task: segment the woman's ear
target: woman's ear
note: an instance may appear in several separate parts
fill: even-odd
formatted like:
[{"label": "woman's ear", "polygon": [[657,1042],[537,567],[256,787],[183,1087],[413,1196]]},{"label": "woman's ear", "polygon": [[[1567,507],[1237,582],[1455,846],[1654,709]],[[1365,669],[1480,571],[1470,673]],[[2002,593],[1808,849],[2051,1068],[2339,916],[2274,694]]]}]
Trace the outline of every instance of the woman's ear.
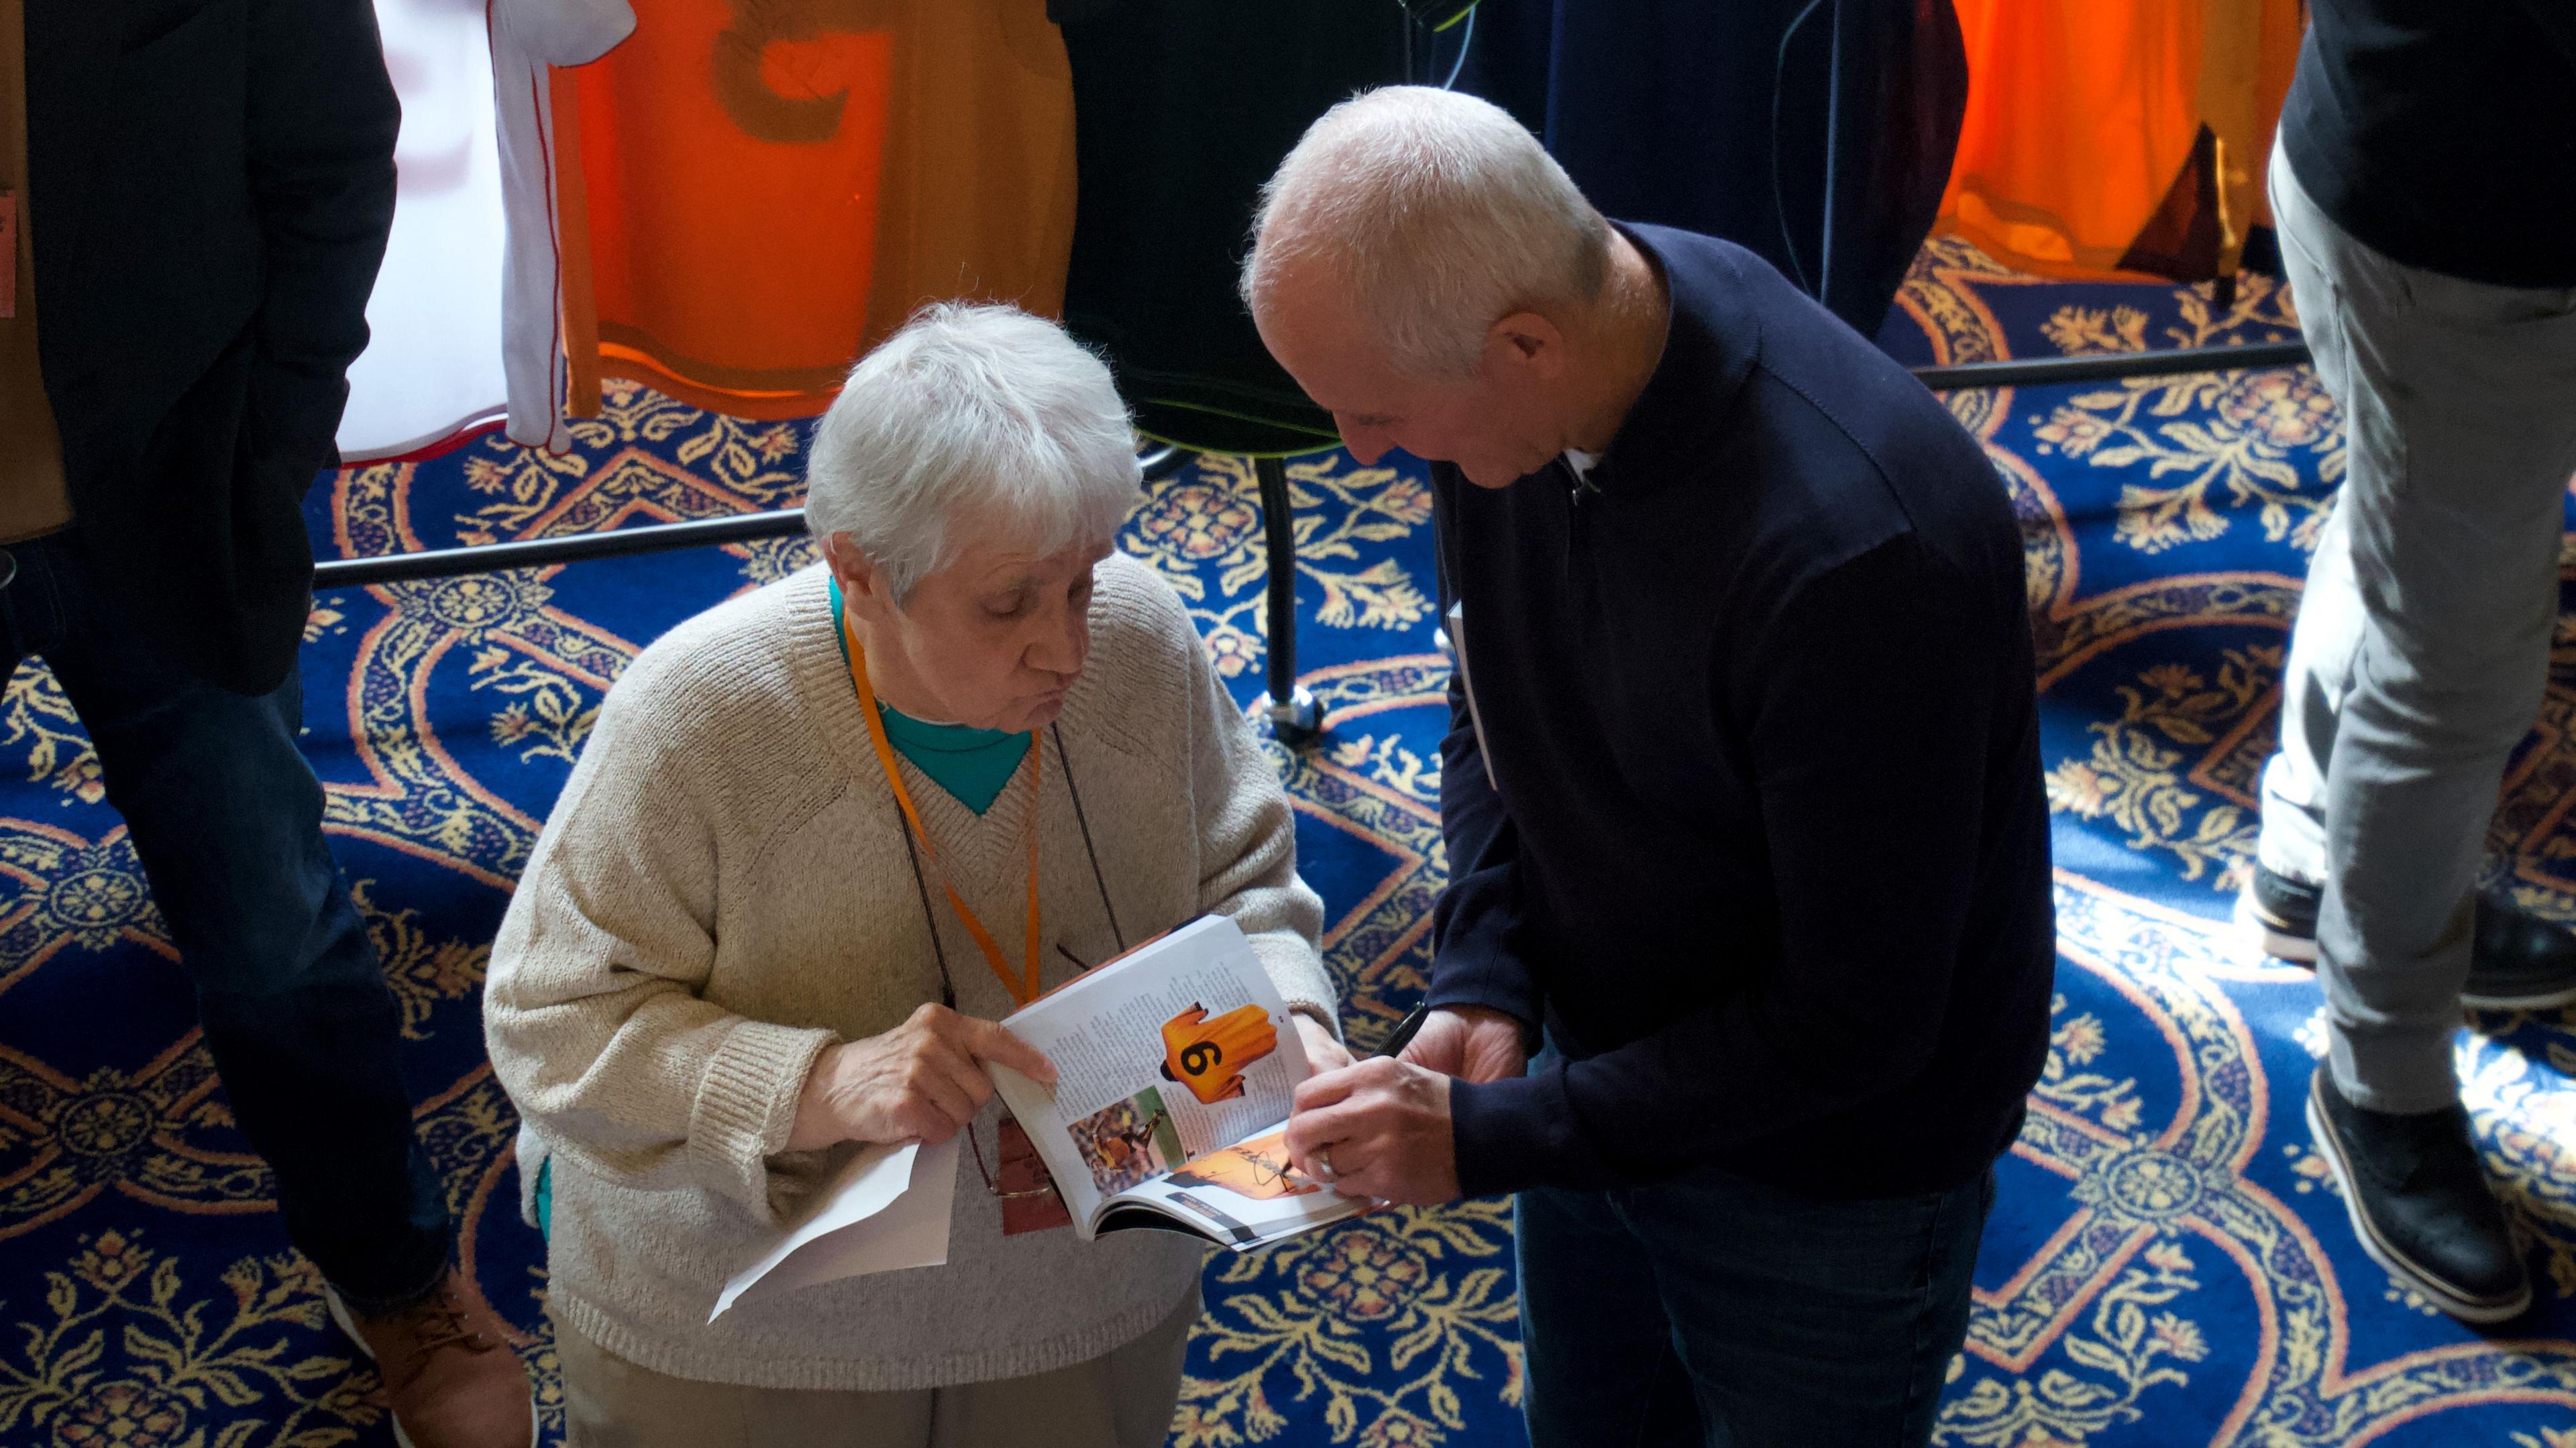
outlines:
[{"label": "woman's ear", "polygon": [[835,532],[825,537],[820,544],[823,557],[839,584],[845,598],[856,604],[875,603],[877,592],[876,569],[847,532]]}]

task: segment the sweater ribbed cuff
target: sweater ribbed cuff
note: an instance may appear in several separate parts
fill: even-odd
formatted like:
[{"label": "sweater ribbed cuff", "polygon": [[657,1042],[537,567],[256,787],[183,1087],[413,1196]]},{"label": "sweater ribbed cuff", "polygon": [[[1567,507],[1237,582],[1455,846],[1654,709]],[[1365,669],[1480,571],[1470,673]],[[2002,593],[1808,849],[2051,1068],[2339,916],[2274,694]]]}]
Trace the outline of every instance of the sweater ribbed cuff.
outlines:
[{"label": "sweater ribbed cuff", "polygon": [[1307,1017],[1324,1029],[1335,1040],[1347,1043],[1346,1036],[1334,1013],[1320,1004],[1308,1002],[1289,1002],[1290,1014]]},{"label": "sweater ribbed cuff", "polygon": [[1255,954],[1289,1009],[1312,1017],[1340,1040],[1342,1036],[1330,974],[1303,939],[1278,943],[1259,935],[1249,939]]},{"label": "sweater ribbed cuff", "polygon": [[712,1187],[766,1212],[766,1158],[786,1149],[802,1087],[820,1054],[838,1040],[833,1031],[746,1020],[737,1025],[707,1064],[693,1104],[688,1149],[704,1164]]}]

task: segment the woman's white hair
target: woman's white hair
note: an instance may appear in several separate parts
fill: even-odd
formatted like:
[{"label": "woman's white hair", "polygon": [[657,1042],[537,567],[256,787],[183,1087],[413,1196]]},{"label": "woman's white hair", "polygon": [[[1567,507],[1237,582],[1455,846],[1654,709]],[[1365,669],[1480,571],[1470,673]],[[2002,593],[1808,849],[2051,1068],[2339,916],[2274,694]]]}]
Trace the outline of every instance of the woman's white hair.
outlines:
[{"label": "woman's white hair", "polygon": [[1241,298],[1257,314],[1266,309],[1282,269],[1320,264],[1378,331],[1397,370],[1417,376],[1472,376],[1492,323],[1516,311],[1597,298],[1609,274],[1609,225],[1530,132],[1499,107],[1475,97],[1426,87],[1391,87],[1365,92],[1332,108],[1311,125],[1264,188],[1240,282]]},{"label": "woman's white hair", "polygon": [[920,580],[952,563],[968,533],[996,535],[1043,555],[1077,543],[1108,541],[1140,495],[1140,475],[1131,424],[1106,366],[1054,323],[1006,305],[945,303],[928,307],[857,363],[815,432],[807,465],[806,522],[817,539],[847,532],[902,607]]}]

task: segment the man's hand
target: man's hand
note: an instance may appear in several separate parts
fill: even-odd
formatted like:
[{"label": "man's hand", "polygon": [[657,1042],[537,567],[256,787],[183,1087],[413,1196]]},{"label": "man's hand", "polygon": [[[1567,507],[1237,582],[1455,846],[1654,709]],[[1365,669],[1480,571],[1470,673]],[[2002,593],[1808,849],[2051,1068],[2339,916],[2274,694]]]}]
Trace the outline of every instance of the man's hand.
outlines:
[{"label": "man's hand", "polygon": [[1459,1196],[1449,1105],[1449,1076],[1380,1056],[1328,1074],[1313,1077],[1298,1087],[1285,1139],[1294,1165],[1311,1179],[1329,1183],[1342,1195],[1432,1206]]},{"label": "man's hand", "polygon": [[1323,1025],[1302,1012],[1292,1012],[1295,1026],[1311,1069],[1310,1075],[1318,1076],[1347,1067],[1353,1063],[1353,1057],[1346,1047]]},{"label": "man's hand", "polygon": [[1485,1007],[1459,1006],[1434,1009],[1400,1059],[1438,1073],[1478,1084],[1523,1075],[1527,1061],[1522,1024],[1511,1016]]},{"label": "man's hand", "polygon": [[818,1058],[801,1091],[787,1146],[789,1150],[814,1150],[846,1141],[944,1143],[965,1126],[995,1092],[983,1062],[1007,1066],[1051,1087],[1056,1072],[1044,1055],[991,1021],[963,1016],[939,1004],[924,1004],[902,1025],[881,1035],[830,1047]]}]

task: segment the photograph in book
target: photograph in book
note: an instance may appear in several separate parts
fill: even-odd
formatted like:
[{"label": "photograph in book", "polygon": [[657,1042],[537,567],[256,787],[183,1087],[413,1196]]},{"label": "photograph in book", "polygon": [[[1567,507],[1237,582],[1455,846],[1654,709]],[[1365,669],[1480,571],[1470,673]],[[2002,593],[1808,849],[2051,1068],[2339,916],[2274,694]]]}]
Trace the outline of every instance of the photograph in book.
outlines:
[{"label": "photograph in book", "polygon": [[1290,1161],[1283,1130],[1210,1153],[1169,1174],[1168,1181],[1177,1188],[1201,1187],[1221,1190],[1253,1201],[1268,1201],[1323,1192],[1325,1187],[1297,1170]]},{"label": "photograph in book", "polygon": [[1371,1205],[1363,1200],[1343,1197],[1296,1169],[1289,1159],[1282,1129],[1192,1159],[1179,1169],[1149,1179],[1118,1195],[1104,1216],[1102,1230],[1165,1225],[1147,1215],[1148,1211],[1184,1217],[1192,1231],[1243,1250],[1355,1215]]},{"label": "photograph in book", "polygon": [[1183,1159],[1178,1136],[1158,1090],[1150,1087],[1066,1126],[1098,1192],[1105,1197],[1147,1181]]}]

